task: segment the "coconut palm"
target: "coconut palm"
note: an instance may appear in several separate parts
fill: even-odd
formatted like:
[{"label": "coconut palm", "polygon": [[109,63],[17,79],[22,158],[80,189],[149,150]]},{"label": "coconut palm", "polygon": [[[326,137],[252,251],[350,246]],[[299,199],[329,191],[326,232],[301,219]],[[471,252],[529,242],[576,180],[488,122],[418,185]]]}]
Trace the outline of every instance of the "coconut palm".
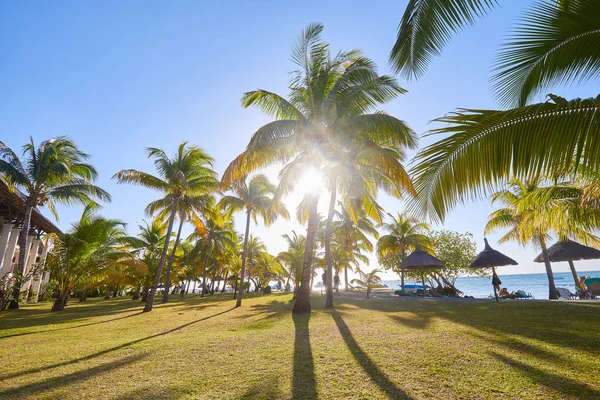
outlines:
[{"label": "coconut palm", "polygon": [[[367,216],[362,207],[343,206],[343,202],[339,204],[340,211],[335,214],[337,219],[333,224],[333,233],[337,239],[338,245],[342,247],[346,252],[351,252],[353,247],[362,246],[366,252],[373,252],[373,245],[367,235],[373,236],[375,239],[379,239],[379,233],[375,227],[372,219]],[[349,265],[344,266],[344,276],[345,290],[348,291],[348,271]]]},{"label": "coconut palm", "polygon": [[244,279],[246,271],[246,265],[248,250],[248,244],[251,218],[257,225],[259,215],[267,227],[280,215],[287,219],[289,218],[288,212],[284,205],[277,199],[274,198],[276,187],[270,183],[267,177],[263,174],[258,174],[251,178],[248,183],[246,176],[240,179],[231,183],[229,188],[234,194],[224,196],[220,202],[221,206],[230,212],[245,211],[246,215],[246,222],[243,246],[240,288],[236,303],[236,307],[241,306],[244,288]]},{"label": "coconut palm", "polygon": [[399,268],[400,263],[414,250],[416,245],[430,253],[434,253],[433,246],[430,239],[426,234],[429,230],[429,226],[425,223],[420,222],[415,218],[410,216],[406,213],[398,213],[397,216],[390,214],[387,215],[392,221],[388,223],[384,223],[383,227],[389,233],[380,237],[377,243],[377,254],[380,264],[389,265],[401,274],[401,286],[404,290],[404,270]]},{"label": "coconut palm", "polygon": [[[170,286],[170,277],[176,251],[181,238],[181,234],[184,222],[190,221],[200,229],[204,229],[202,220],[200,216],[219,218],[212,212],[215,208],[215,199],[211,192],[215,191],[217,183],[216,179],[204,182],[200,182],[198,186],[205,185],[204,190],[199,190],[192,193],[183,194],[178,201],[178,206],[177,217],[179,220],[179,225],[174,243],[168,260],[165,277],[165,290],[162,299],[162,303],[168,302],[168,297]],[[146,213],[150,215],[157,213],[161,219],[168,220],[171,210],[171,202],[168,194],[165,198],[150,203],[146,208]],[[212,214],[209,216],[204,214]]]},{"label": "coconut palm", "polygon": [[71,291],[94,275],[98,274],[112,265],[116,264],[119,258],[125,254],[118,250],[124,236],[123,223],[119,221],[105,218],[94,215],[94,205],[87,205],[79,221],[73,225],[71,230],[67,233],[57,237],[46,263],[52,278],[59,282],[59,293],[51,311],[62,311],[66,305],[68,297]]},{"label": "coconut palm", "polygon": [[298,234],[293,230],[290,234],[283,234],[282,237],[286,240],[288,247],[287,251],[280,252],[277,257],[282,265],[286,266],[286,274],[290,280],[291,279],[294,286],[294,298],[296,298],[300,282],[302,278],[302,270],[303,266],[304,252],[306,245],[306,237]]},{"label": "coconut palm", "polygon": [[170,158],[163,149],[153,148],[147,148],[148,157],[154,159],[154,163],[159,175],[155,176],[150,174],[132,169],[123,170],[115,174],[119,184],[127,183],[144,186],[152,189],[161,191],[166,195],[160,201],[163,206],[168,204],[170,208],[169,221],[167,229],[166,238],[157,267],[157,272],[143,312],[152,311],[155,294],[162,275],[174,222],[178,209],[179,201],[187,196],[202,195],[207,193],[208,188],[216,189],[218,184],[217,175],[212,168],[213,159],[198,147],[189,145],[184,141],[180,145],[174,158]]},{"label": "coconut palm", "polygon": [[13,190],[18,189],[25,193],[24,206],[25,213],[17,243],[20,249],[13,289],[13,297],[8,307],[12,309],[17,309],[25,270],[26,247],[27,237],[30,233],[31,216],[34,208],[45,205],[58,221],[55,203],[66,204],[70,205],[75,203],[90,204],[95,199],[103,201],[110,201],[110,194],[91,183],[97,178],[97,173],[94,167],[85,161],[90,157],[85,153],[80,151],[74,143],[65,137],[57,137],[44,141],[37,148],[32,138],[23,147],[23,159],[19,158],[16,153],[0,141],[0,178]]},{"label": "coconut palm", "polygon": [[[286,164],[280,173],[279,192],[283,195],[293,188],[295,183],[310,169],[320,170],[336,164],[335,156],[343,153],[344,146],[356,143],[358,148],[369,151],[370,162],[381,171],[403,171],[396,149],[412,145],[412,138],[403,122],[382,112],[375,112],[375,107],[392,99],[405,92],[392,77],[378,75],[374,63],[355,50],[332,55],[328,44],[321,40],[322,24],[310,24],[303,32],[292,54],[292,59],[301,69],[292,74],[289,99],[269,91],[259,90],[246,93],[241,100],[244,107],[256,106],[276,119],[260,128],[252,137],[245,151],[232,162],[224,173],[223,182],[228,183],[257,169],[276,164]],[[299,295],[293,309],[294,313],[310,312],[310,302],[309,298],[312,260],[317,224],[318,193],[309,193],[305,203],[309,211],[306,246],[303,265],[303,278],[300,285]],[[393,181],[402,182],[405,177],[404,173],[389,178]]]},{"label": "coconut palm", "polygon": [[[444,124],[443,128],[431,130],[430,135],[445,135],[443,139],[423,149],[416,158],[417,163],[413,171],[419,202],[411,206],[416,209],[443,221],[448,210],[469,199],[483,197],[514,176],[524,181],[543,176],[554,176],[567,173],[578,174],[582,166],[595,171],[600,167],[600,143],[597,139],[600,128],[600,97],[569,100],[551,94],[546,102],[527,105],[539,94],[547,93],[554,86],[597,81],[600,74],[600,2],[593,0],[539,0],[524,16],[497,57],[492,80],[495,93],[500,102],[515,108],[504,110],[461,109],[436,121]],[[398,40],[391,54],[395,67],[408,75],[421,76],[430,60],[448,41],[452,33],[473,22],[476,17],[484,15],[497,2],[485,0],[450,0],[434,1],[414,0],[409,3],[400,27]]]},{"label": "coconut palm", "polygon": [[206,275],[207,271],[216,261],[215,256],[220,252],[224,252],[230,247],[235,247],[237,239],[237,235],[233,228],[231,220],[227,220],[228,215],[224,215],[222,220],[223,224],[218,223],[212,219],[204,220],[204,229],[197,229],[187,239],[196,242],[190,256],[196,258],[202,266],[202,287],[201,298],[207,293],[206,288]]},{"label": "coconut palm", "polygon": [[351,283],[359,285],[366,288],[367,299],[370,297],[370,293],[372,286],[379,284],[381,282],[381,278],[377,274],[381,273],[382,271],[378,269],[375,269],[367,273],[363,272],[362,270],[358,269],[357,271],[359,275],[360,279],[352,279]]}]

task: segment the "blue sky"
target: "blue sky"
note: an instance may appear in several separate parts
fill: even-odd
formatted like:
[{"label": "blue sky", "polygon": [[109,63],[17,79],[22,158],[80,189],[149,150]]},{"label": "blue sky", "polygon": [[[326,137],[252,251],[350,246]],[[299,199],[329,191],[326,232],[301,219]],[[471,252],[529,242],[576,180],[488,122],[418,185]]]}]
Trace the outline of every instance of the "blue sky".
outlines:
[{"label": "blue sky", "polygon": [[[334,50],[359,48],[376,62],[382,73],[389,73],[388,57],[406,1],[310,1],[294,2],[272,1],[130,1],[126,2],[73,1],[0,2],[0,139],[16,150],[32,136],[36,142],[58,135],[67,135],[92,156],[91,160],[101,173],[98,184],[113,194],[113,202],[104,206],[103,214],[124,220],[132,234],[144,217],[143,208],[159,195],[147,189],[117,185],[110,177],[120,169],[133,168],[152,172],[153,168],[144,151],[146,146],[161,147],[171,153],[183,139],[200,146],[216,159],[215,168],[221,173],[233,158],[243,150],[253,132],[270,119],[256,110],[240,108],[240,96],[245,91],[261,88],[287,94],[288,72],[295,69],[289,58],[292,45],[304,26],[310,22],[322,22],[325,26],[324,36]],[[389,113],[404,120],[420,134],[434,126],[428,122],[458,107],[498,108],[491,94],[489,79],[494,56],[506,33],[531,2],[502,1],[503,7],[452,41],[441,57],[436,58],[424,78],[417,82],[399,81],[410,92],[383,108]],[[443,228],[473,233],[478,244],[482,245],[483,229],[491,208],[486,200],[454,209]],[[531,262],[537,251],[514,244],[494,245],[514,258],[521,265],[502,269],[503,273],[543,272],[543,266]],[[283,250],[281,234],[293,229],[303,233],[303,228],[292,222],[281,221],[268,228],[252,227],[274,253]],[[600,85],[589,85],[556,89],[551,92],[567,97],[589,97],[600,93]],[[81,207],[61,208],[59,225],[64,229],[80,215]],[[402,211],[402,204],[398,200],[382,197],[382,205],[390,212]],[[578,269],[600,269],[595,262],[581,262]],[[554,264],[555,271],[568,270],[568,264]],[[492,246],[500,236],[490,235]],[[421,145],[429,144],[431,139],[423,139]]]}]

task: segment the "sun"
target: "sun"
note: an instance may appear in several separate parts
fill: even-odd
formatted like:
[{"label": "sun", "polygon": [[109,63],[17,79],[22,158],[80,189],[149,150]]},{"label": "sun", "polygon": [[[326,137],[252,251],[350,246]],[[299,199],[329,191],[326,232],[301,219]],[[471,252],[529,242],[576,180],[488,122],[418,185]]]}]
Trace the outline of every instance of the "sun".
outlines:
[{"label": "sun", "polygon": [[309,168],[311,169],[306,170],[300,179],[294,191],[299,195],[312,194],[320,194],[324,187],[324,181],[322,173],[318,170],[314,168]]}]

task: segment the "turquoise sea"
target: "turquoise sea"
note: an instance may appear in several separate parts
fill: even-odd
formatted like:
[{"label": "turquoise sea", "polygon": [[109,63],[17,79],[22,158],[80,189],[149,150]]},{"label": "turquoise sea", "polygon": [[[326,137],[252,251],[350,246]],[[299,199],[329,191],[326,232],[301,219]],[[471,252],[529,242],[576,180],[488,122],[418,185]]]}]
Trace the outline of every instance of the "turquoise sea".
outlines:
[{"label": "turquoise sea", "polygon": [[[510,292],[518,290],[522,290],[533,295],[537,299],[548,299],[548,279],[545,273],[510,275],[502,275],[500,268],[497,272],[502,282],[502,287],[506,287]],[[455,286],[465,294],[477,298],[485,298],[493,294],[493,289],[491,283],[491,277],[459,277],[456,281]],[[575,292],[575,285],[572,276],[570,272],[556,272],[554,275],[556,286],[568,288],[571,292]],[[600,271],[578,271],[579,276],[600,277]],[[382,283],[391,288],[398,288],[400,285],[400,280],[389,280]],[[416,282],[405,280],[406,284],[420,284],[420,282]]]}]

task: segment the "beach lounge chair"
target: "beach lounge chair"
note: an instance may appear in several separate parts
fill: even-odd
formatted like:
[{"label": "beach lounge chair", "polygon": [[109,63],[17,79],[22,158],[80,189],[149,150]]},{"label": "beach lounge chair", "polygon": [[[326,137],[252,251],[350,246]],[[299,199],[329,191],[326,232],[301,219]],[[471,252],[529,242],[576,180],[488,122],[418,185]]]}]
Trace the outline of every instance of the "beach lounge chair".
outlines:
[{"label": "beach lounge chair", "polygon": [[571,293],[569,289],[567,288],[563,288],[557,287],[556,289],[558,293],[560,298],[567,299],[572,299],[576,298],[575,294]]},{"label": "beach lounge chair", "polygon": [[534,298],[532,294],[530,293],[526,293],[525,291],[521,290],[517,290],[517,291],[512,293],[513,299],[532,299]]}]

